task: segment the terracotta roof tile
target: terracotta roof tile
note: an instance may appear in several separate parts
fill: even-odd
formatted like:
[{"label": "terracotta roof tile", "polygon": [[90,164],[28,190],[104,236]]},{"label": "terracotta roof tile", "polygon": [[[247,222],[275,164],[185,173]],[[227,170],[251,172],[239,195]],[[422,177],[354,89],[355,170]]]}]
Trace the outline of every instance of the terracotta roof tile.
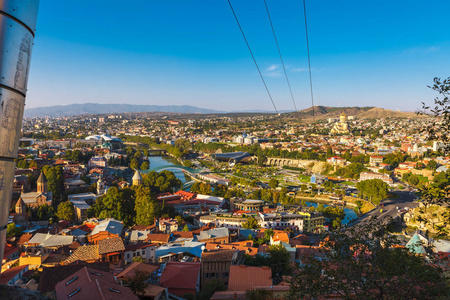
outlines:
[{"label": "terracotta roof tile", "polygon": [[134,262],[116,276],[118,277],[116,278],[124,278],[132,276],[134,276],[136,271],[139,271],[144,272],[150,274],[159,269],[159,267],[154,265],[144,263],[140,262]]},{"label": "terracotta roof tile", "polygon": [[57,299],[90,300],[106,299],[111,300],[119,300],[128,299],[137,300],[138,296],[134,295],[131,289],[117,284],[115,278],[112,274],[89,268],[85,266],[83,268],[60,281],[55,287]]},{"label": "terracotta roof tile", "polygon": [[189,231],[187,232],[179,231],[176,231],[172,232],[174,238],[193,238],[193,232]]},{"label": "terracotta roof tile", "polygon": [[131,244],[126,246],[124,251],[131,251],[139,249],[147,248],[148,247],[155,246],[157,245],[153,243],[143,242],[145,243],[141,243]]},{"label": "terracotta roof tile", "polygon": [[18,274],[27,267],[29,266],[27,265],[23,265],[21,266],[15,267],[8,269],[1,273],[0,282],[0,284],[6,284]]},{"label": "terracotta roof tile", "polygon": [[160,285],[167,288],[178,289],[191,289],[195,290],[199,280],[200,266],[202,264],[195,262],[168,262],[160,279]]},{"label": "terracotta roof tile", "polygon": [[97,245],[83,245],[75,250],[66,260],[63,264],[69,264],[73,262],[81,260],[82,261],[91,261],[96,260],[100,258],[99,253],[99,246]]},{"label": "terracotta roof tile", "polygon": [[231,261],[233,257],[233,255],[239,250],[225,250],[221,249],[223,250],[213,250],[205,252],[203,252],[201,257],[202,261],[208,262],[209,261]]},{"label": "terracotta roof tile", "polygon": [[117,238],[111,238],[99,240],[98,245],[98,251],[99,255],[106,254],[108,253],[121,251],[125,250],[125,247],[123,242],[121,238],[119,237],[115,237]]},{"label": "terracotta roof tile", "polygon": [[55,286],[61,279],[69,276],[86,266],[106,272],[110,271],[109,270],[109,263],[105,262],[91,263],[81,262],[77,261],[79,262],[67,265],[51,267],[44,267],[40,279],[38,289],[41,293],[53,292],[55,290]]},{"label": "terracotta roof tile", "polygon": [[169,234],[148,234],[147,239],[148,242],[157,243],[167,243],[169,242],[170,236]]},{"label": "terracotta roof tile", "polygon": [[242,265],[237,266],[230,266],[229,282],[228,289],[230,291],[243,291],[252,290],[256,286],[269,286],[273,285],[272,280],[272,270],[268,267],[253,267]]}]

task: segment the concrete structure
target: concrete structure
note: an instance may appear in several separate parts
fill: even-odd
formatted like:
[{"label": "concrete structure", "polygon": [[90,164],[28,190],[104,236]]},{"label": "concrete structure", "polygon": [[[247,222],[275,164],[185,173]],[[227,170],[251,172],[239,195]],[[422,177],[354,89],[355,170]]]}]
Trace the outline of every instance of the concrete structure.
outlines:
[{"label": "concrete structure", "polygon": [[259,225],[263,228],[270,228],[279,230],[283,230],[287,228],[298,230],[299,232],[303,232],[304,222],[304,216],[299,214],[286,213],[283,212],[279,213],[259,213],[260,220]]},{"label": "concrete structure", "polygon": [[393,184],[393,181],[389,174],[376,173],[368,172],[363,172],[360,174],[360,178],[359,181],[369,180],[374,179],[379,179],[390,185]]}]

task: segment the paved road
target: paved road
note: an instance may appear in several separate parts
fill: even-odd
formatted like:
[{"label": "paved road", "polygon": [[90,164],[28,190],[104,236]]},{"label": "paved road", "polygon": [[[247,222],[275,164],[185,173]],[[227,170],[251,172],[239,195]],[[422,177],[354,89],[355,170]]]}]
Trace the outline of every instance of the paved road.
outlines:
[{"label": "paved road", "polygon": [[[413,208],[418,206],[417,197],[414,193],[411,193],[407,191],[396,191],[392,193],[394,193],[400,197],[393,199],[387,199],[383,201],[378,207],[367,213],[361,216],[354,222],[349,226],[360,224],[366,222],[375,216],[383,221],[387,221],[388,217],[395,218],[398,214],[398,210],[406,208]],[[383,206],[380,205],[383,204]]]}]

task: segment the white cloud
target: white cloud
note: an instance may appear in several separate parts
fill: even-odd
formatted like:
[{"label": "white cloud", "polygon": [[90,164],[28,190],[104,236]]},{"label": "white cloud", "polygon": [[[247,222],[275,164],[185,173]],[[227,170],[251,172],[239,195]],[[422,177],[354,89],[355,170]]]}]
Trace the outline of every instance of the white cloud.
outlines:
[{"label": "white cloud", "polygon": [[293,67],[289,69],[291,70],[290,71],[295,73],[300,72],[305,72],[309,70],[306,68],[297,68]]},{"label": "white cloud", "polygon": [[268,71],[268,72],[277,70],[279,67],[278,65],[272,64],[274,65],[270,65],[267,69],[266,67],[266,71]]}]

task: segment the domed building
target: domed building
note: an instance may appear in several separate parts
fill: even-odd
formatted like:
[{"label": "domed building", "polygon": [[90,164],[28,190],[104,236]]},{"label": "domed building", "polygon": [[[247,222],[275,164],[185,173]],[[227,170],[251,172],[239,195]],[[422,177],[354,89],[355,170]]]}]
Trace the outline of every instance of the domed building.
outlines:
[{"label": "domed building", "polygon": [[349,132],[348,124],[347,121],[347,117],[344,111],[340,116],[339,118],[339,122],[336,122],[331,130],[330,134],[348,134]]},{"label": "domed building", "polygon": [[132,185],[134,186],[138,186],[142,184],[142,177],[139,171],[137,170],[135,170],[135,173],[132,179]]}]

